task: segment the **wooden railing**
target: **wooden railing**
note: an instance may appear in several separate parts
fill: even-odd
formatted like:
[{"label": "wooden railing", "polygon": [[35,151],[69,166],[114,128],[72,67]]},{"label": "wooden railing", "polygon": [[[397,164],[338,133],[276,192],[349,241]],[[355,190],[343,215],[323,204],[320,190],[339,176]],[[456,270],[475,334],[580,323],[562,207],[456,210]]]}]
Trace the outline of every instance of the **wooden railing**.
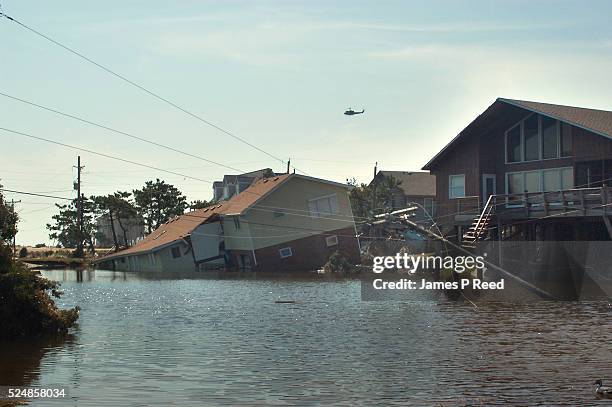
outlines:
[{"label": "wooden railing", "polygon": [[596,216],[612,214],[612,188],[605,186],[598,188],[583,188],[558,191],[540,192],[517,194],[495,195],[496,213],[501,216],[524,217],[539,217],[552,215],[557,216]]},{"label": "wooden railing", "polygon": [[481,210],[481,204],[479,196],[469,196],[465,197],[457,198],[454,200],[456,201],[455,214],[462,215],[480,214]]}]

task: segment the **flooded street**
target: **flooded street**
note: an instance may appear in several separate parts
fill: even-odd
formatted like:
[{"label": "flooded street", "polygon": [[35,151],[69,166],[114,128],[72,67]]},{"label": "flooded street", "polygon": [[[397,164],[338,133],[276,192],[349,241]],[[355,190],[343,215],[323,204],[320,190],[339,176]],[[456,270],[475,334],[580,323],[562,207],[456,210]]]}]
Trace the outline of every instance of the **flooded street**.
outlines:
[{"label": "flooded street", "polygon": [[[31,405],[125,406],[280,405],[493,405],[497,404],[572,405],[596,404],[593,381],[602,378],[612,383],[612,359],[608,344],[612,342],[612,331],[608,326],[612,309],[608,302],[477,303],[477,308],[465,302],[449,302],[439,293],[417,294],[412,301],[361,301],[359,280],[330,281],[316,275],[309,279],[224,279],[148,277],[144,275],[103,271],[85,272],[80,283],[74,271],[45,271],[47,277],[61,281],[65,293],[59,303],[63,308],[79,305],[82,309],[78,327],[67,341],[36,344],[2,344],[0,352],[3,365],[0,369],[1,384],[62,385],[68,388],[69,401],[34,400]],[[296,304],[276,304],[278,300],[295,300]]]}]

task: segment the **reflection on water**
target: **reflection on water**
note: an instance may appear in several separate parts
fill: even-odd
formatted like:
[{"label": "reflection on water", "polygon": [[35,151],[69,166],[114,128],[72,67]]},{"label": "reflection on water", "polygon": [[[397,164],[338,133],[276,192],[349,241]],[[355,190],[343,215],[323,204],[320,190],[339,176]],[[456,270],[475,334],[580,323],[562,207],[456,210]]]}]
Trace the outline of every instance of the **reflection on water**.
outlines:
[{"label": "reflection on water", "polygon": [[0,359],[2,362],[0,365],[0,386],[14,385],[23,386],[27,386],[39,380],[41,362],[44,358],[51,359],[60,351],[64,345],[71,345],[74,341],[74,335],[69,335],[66,337],[58,337],[54,336],[29,340],[20,340],[16,342],[12,342],[0,341]]},{"label": "reflection on water", "polygon": [[[472,305],[445,301],[443,297],[416,300],[365,302],[360,299],[360,281],[328,280],[315,276],[296,278],[205,278],[201,275],[175,277],[97,271],[84,273],[78,280],[75,271],[45,271],[46,276],[63,281],[62,307],[81,305],[81,318],[72,343],[37,353],[4,344],[6,353],[34,353],[33,361],[25,357],[21,369],[33,384],[62,384],[69,387],[73,405],[84,406],[119,405],[301,405],[308,404],[417,405],[506,404],[581,405],[595,403],[593,380],[600,378],[612,380],[612,358],[606,347],[612,340],[612,332],[607,325],[611,311],[609,303],[536,302],[524,304],[494,303]],[[296,300],[297,304],[275,304],[278,298]],[[38,399],[31,405],[47,405]]]}]

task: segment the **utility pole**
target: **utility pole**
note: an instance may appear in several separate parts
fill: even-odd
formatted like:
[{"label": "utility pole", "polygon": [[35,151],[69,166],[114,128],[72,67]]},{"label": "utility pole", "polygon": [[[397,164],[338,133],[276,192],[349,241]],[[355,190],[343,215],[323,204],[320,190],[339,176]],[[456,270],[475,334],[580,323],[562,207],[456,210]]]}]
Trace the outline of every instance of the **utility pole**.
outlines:
[{"label": "utility pole", "polygon": [[77,193],[77,217],[78,233],[77,240],[76,257],[83,257],[83,210],[82,206],[83,202],[81,192],[81,171],[84,167],[81,164],[81,158],[82,157],[78,156],[77,161],[77,187],[76,185]]},{"label": "utility pole", "polygon": [[290,172],[290,166],[291,160],[289,157],[287,164],[287,169],[286,173],[289,174]]},{"label": "utility pole", "polygon": [[[15,258],[17,257],[16,248],[16,236],[17,235],[13,236],[13,240],[12,244],[13,248],[13,257]],[[13,199],[11,199],[11,209],[12,213],[15,213],[15,203],[19,203],[22,201],[20,200],[16,201]]]}]

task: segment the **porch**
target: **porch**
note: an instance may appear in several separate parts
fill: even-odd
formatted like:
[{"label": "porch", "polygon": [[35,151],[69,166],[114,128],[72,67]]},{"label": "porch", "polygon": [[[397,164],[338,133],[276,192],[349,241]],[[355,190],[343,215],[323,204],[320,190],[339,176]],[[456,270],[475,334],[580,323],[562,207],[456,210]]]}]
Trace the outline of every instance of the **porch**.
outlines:
[{"label": "porch", "polygon": [[492,206],[494,215],[501,220],[526,219],[532,219],[550,217],[596,217],[612,215],[612,188],[605,185],[597,188],[578,188],[558,191],[538,192],[528,192],[521,194],[501,194],[491,195],[490,199],[483,204],[479,196],[466,197],[457,199],[454,217],[456,224],[471,222],[483,212],[486,206]]}]

